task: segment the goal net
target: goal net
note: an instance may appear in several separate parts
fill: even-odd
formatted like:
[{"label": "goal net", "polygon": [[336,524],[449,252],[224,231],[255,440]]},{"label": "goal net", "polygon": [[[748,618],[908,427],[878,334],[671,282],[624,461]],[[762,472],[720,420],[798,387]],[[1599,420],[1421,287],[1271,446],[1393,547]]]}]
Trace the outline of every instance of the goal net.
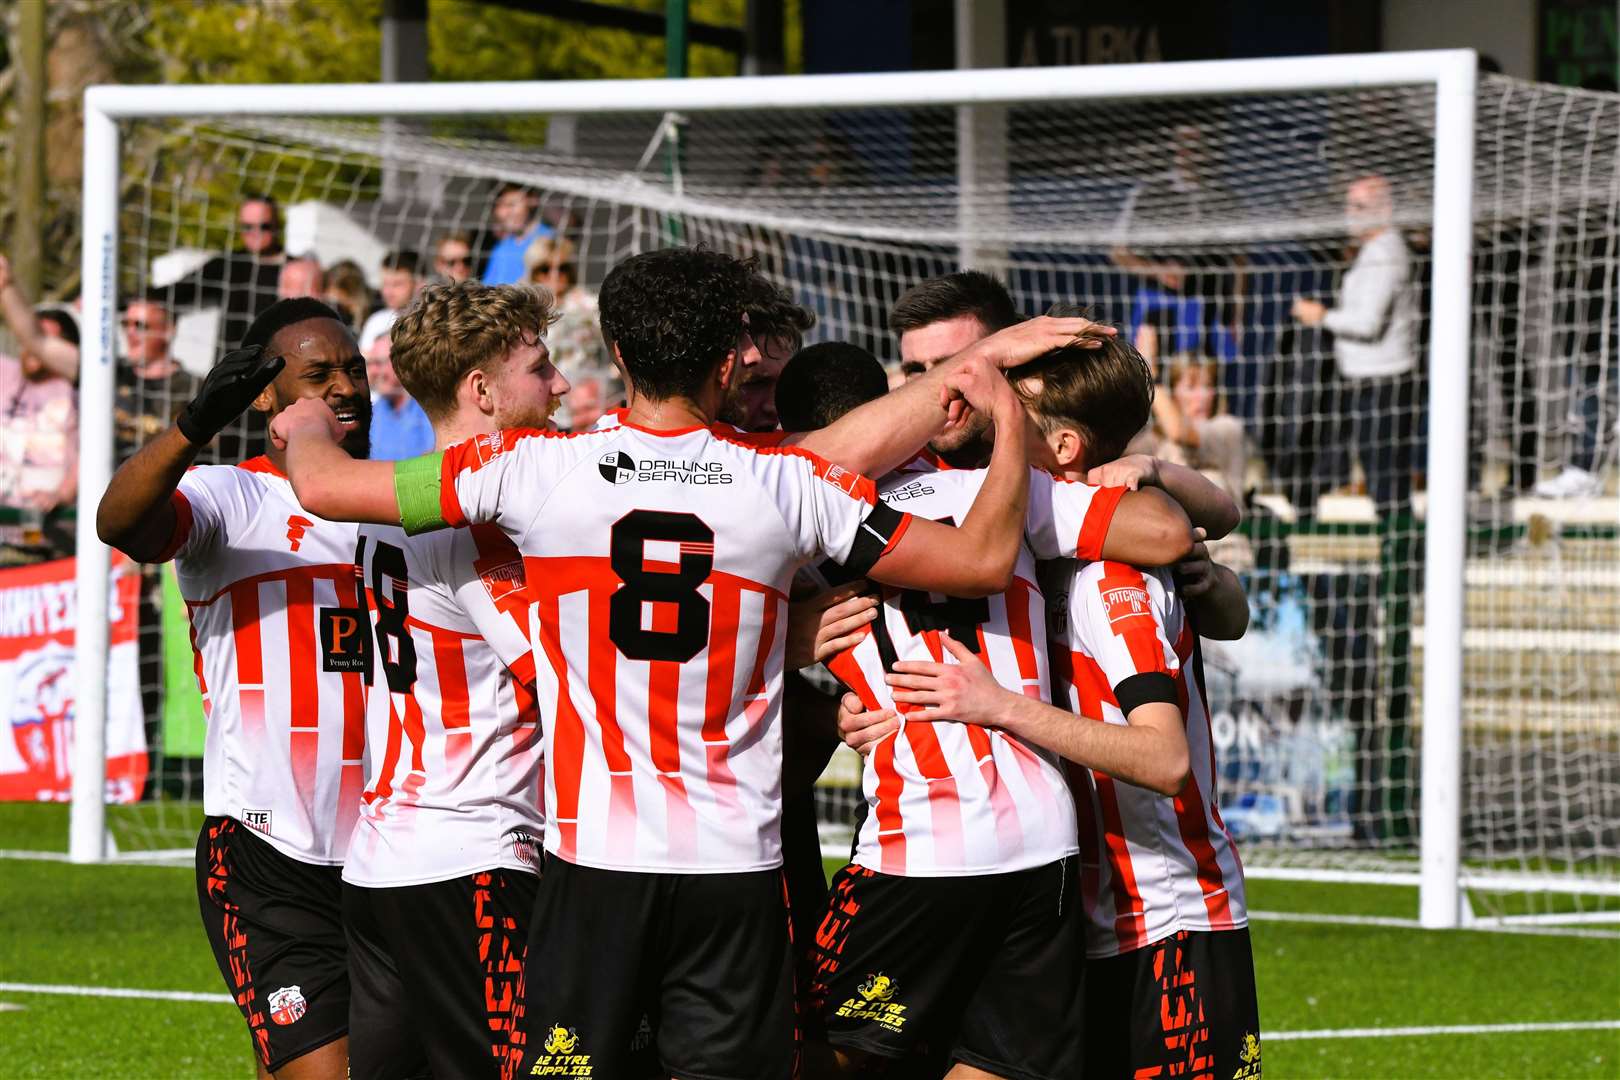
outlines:
[{"label": "goal net", "polygon": [[[1416,883],[1420,866],[1425,651],[1461,635],[1460,734],[1460,874],[1481,916],[1600,915],[1620,909],[1620,519],[1614,495],[1620,234],[1620,98],[1486,76],[1476,89],[1469,369],[1430,383],[1431,269],[1455,254],[1435,247],[1435,84],[1189,95],[1164,92],[971,106],[738,107],[402,119],[285,117],[267,97],[262,115],[123,122],[117,296],[157,298],[176,322],[175,353],[195,372],[228,346],[233,316],[274,299],[280,269],[229,285],[243,300],[186,291],[211,257],[243,248],[237,208],[256,195],[277,200],[284,252],[317,260],[332,289],[349,261],[374,291],[386,252],[416,252],[428,273],[442,238],[467,240],[478,272],[489,250],[492,205],[503,184],[526,185],[586,293],[619,258],[676,242],[750,255],[817,320],[807,340],[851,340],[898,367],[887,311],[917,281],[969,265],[1000,277],[1026,314],[1078,302],[1134,339],[1155,364],[1163,403],[1142,445],[1202,468],[1246,503],[1246,525],[1214,551],[1244,576],[1254,621],[1243,641],[1202,646],[1224,819],[1252,872]],[[177,597],[149,570],[140,659],[152,769],[140,802],[108,815],[123,851],[189,848],[199,810],[201,721]],[[1466,460],[1449,462],[1467,487],[1465,539],[1426,575],[1428,425],[1439,394],[1469,400]],[[847,848],[860,764],[838,755],[818,789],[827,848]],[[1426,620],[1426,589],[1462,563],[1464,625]],[[164,417],[178,405],[142,385],[119,408]],[[225,456],[253,451],[263,433],[252,421],[227,434]],[[566,369],[600,347],[586,331],[561,358]],[[1368,281],[1399,265],[1396,285]]]}]

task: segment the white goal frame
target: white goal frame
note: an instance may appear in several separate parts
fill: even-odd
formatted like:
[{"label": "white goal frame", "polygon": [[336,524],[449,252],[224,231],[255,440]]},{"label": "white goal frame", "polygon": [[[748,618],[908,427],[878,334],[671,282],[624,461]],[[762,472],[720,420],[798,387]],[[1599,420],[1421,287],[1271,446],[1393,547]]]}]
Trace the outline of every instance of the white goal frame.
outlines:
[{"label": "white goal frame", "polygon": [[[1458,927],[1463,917],[1460,836],[1462,661],[1469,393],[1472,213],[1477,57],[1471,49],[1250,60],[885,74],[661,80],[324,85],[95,86],[85,92],[80,410],[80,442],[77,541],[77,694],[69,855],[72,862],[91,863],[107,859],[104,797],[107,695],[109,550],[95,533],[96,508],[112,474],[112,424],[97,421],[113,412],[121,120],[245,115],[393,117],[523,113],[561,114],[926,106],[958,106],[961,125],[971,123],[971,106],[1082,99],[1121,100],[1398,86],[1434,86],[1433,264],[1425,564],[1420,873],[1400,880],[1421,885],[1420,921],[1424,927]],[[958,154],[959,191],[970,190],[978,173],[973,139],[962,139]],[[976,245],[965,228],[957,244],[969,262]],[[1317,879],[1346,880],[1358,876],[1310,870]]]}]

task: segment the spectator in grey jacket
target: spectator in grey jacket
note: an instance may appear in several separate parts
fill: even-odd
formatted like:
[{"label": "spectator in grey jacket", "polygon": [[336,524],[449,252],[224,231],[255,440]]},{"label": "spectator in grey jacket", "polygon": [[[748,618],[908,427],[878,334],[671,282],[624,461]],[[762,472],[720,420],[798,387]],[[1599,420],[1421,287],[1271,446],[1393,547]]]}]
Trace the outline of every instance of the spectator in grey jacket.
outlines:
[{"label": "spectator in grey jacket", "polygon": [[1342,281],[1336,307],[1306,297],[1294,300],[1292,315],[1306,326],[1322,328],[1332,333],[1335,366],[1348,391],[1341,397],[1349,411],[1340,417],[1342,435],[1353,442],[1380,516],[1406,509],[1410,501],[1416,421],[1417,293],[1410,253],[1393,220],[1393,199],[1388,179],[1370,174],[1351,183],[1347,193],[1347,225],[1353,238],[1354,258]]}]

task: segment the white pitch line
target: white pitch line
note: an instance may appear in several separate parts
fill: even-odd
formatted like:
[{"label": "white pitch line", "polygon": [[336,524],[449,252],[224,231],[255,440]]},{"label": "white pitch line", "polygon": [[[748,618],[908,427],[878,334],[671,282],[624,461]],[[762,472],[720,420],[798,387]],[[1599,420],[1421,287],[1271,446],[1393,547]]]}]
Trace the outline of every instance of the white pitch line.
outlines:
[{"label": "white pitch line", "polygon": [[[1250,920],[1337,925],[1372,926],[1419,930],[1425,929],[1418,920],[1383,916],[1261,911],[1249,910],[1248,915]],[[1587,928],[1535,925],[1506,925],[1495,924],[1482,926],[1462,926],[1461,930],[1485,933],[1620,940],[1620,930],[1604,930]]]},{"label": "white pitch line", "polygon": [[[1285,1041],[1438,1036],[1448,1035],[1502,1034],[1593,1030],[1620,1030],[1620,1020],[1408,1027],[1328,1029],[1298,1031],[1265,1031],[1262,1036],[1263,1041]],[[233,999],[227,994],[65,985],[0,982],[0,992],[172,1001],[220,1004],[233,1004]],[[0,1011],[9,1008],[0,1004]]]},{"label": "white pitch line", "polygon": [[1502,1034],[1599,1030],[1620,1030],[1620,1020],[1593,1021],[1408,1027],[1326,1029],[1301,1031],[1262,1032],[1262,1042],[1274,1041],[1411,1037],[1425,1037],[1450,1035]]},{"label": "white pitch line", "polygon": [[234,999],[227,994],[180,991],[168,991],[122,988],[66,985],[0,982],[0,992],[137,999],[224,1004],[234,1004]]}]

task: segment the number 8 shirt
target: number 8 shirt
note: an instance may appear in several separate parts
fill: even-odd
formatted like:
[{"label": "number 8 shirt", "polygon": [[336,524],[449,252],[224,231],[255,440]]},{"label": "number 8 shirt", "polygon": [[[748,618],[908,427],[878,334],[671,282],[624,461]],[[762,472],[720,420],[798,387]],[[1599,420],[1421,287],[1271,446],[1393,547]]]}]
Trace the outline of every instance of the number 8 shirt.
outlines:
[{"label": "number 8 shirt", "polygon": [[734,440],[723,425],[654,432],[628,423],[608,430],[570,435],[510,429],[401,466],[396,485],[407,530],[492,522],[522,551],[530,596],[538,696],[544,716],[546,850],[570,862],[610,870],[680,873],[736,873],[780,866],[781,671],[787,592],[796,567],[825,556],[866,569],[898,540],[910,519],[878,502],[872,482],[801,450],[760,448]]}]

